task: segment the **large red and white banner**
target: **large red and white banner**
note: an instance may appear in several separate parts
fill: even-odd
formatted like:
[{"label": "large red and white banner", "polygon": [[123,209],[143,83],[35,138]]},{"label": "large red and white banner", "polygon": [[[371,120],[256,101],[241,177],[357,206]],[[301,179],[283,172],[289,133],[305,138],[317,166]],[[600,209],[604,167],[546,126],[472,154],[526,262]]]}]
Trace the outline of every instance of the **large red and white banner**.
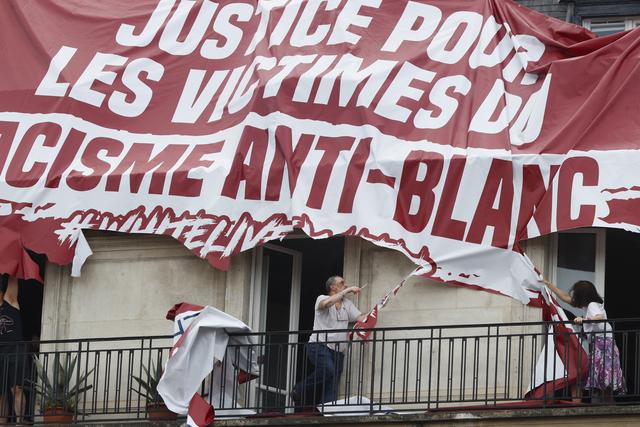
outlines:
[{"label": "large red and white banner", "polygon": [[0,10],[0,271],[21,277],[38,276],[26,249],[45,254],[51,262],[70,263],[86,229],[170,235],[217,267],[226,268],[230,256],[300,228],[315,239],[340,234],[355,235],[403,252],[435,279],[499,292],[528,302],[528,287],[537,287],[535,271],[517,243],[523,239],[581,226],[609,226],[636,230],[640,224],[640,102],[640,30],[597,39],[585,29],[546,17],[507,0],[442,0],[434,1],[330,0],[287,1],[121,0],[4,0]]}]

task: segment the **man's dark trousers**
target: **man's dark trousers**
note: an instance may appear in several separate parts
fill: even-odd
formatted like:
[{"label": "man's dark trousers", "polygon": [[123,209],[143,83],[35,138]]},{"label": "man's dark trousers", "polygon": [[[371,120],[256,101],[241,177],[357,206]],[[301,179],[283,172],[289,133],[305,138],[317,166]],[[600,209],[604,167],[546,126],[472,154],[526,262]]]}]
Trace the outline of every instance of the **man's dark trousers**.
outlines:
[{"label": "man's dark trousers", "polygon": [[302,400],[295,404],[302,404],[303,401],[308,401],[312,395],[316,401],[315,394],[319,387],[319,392],[322,397],[322,401],[313,403],[323,403],[335,401],[337,397],[340,378],[343,369],[344,353],[330,349],[327,345],[321,343],[313,342],[306,345],[306,354],[308,359],[315,369],[305,378],[294,387],[292,395]]}]

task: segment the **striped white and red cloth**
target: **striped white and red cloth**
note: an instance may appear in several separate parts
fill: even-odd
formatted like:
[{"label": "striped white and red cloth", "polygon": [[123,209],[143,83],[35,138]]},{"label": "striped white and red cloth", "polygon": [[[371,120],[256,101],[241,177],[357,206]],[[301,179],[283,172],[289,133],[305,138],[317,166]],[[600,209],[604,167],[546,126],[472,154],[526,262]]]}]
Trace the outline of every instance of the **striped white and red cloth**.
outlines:
[{"label": "striped white and red cloth", "polygon": [[[229,334],[251,332],[250,328],[239,320],[213,307],[204,307],[180,302],[167,313],[167,318],[174,321],[174,343],[157,389],[169,410],[179,414],[187,414],[187,425],[196,426],[206,426],[214,421],[214,409],[211,403],[221,402],[225,408],[234,403],[237,384],[257,377],[258,367],[252,337],[244,335],[237,336]],[[198,392],[202,383],[213,371],[211,393],[207,402]],[[226,352],[229,346],[233,347],[232,351]]]},{"label": "striped white and red cloth", "polygon": [[543,321],[562,322],[549,325],[547,332],[546,343],[539,356],[535,367],[534,378],[525,397],[535,399],[554,400],[554,391],[571,387],[577,383],[579,378],[584,378],[588,368],[588,355],[583,348],[577,334],[570,323],[564,311],[553,297],[548,288],[544,287],[540,292],[539,304],[542,309]]},{"label": "striped white and red cloth", "polygon": [[353,330],[349,335],[350,339],[359,338],[366,341],[372,332],[370,329],[376,326],[380,310],[384,308],[389,302],[400,290],[406,283],[409,278],[415,275],[419,275],[423,271],[424,267],[423,266],[419,266],[410,273],[399,283],[386,293],[372,309],[368,313],[364,320],[356,322],[354,325]]}]

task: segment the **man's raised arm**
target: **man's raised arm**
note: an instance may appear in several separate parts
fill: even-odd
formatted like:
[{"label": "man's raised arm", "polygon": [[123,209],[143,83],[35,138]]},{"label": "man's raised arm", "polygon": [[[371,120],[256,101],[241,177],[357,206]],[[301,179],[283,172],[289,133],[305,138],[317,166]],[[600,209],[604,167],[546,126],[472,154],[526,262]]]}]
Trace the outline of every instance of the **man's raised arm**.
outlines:
[{"label": "man's raised arm", "polygon": [[329,308],[333,305],[341,301],[349,293],[357,294],[360,292],[360,288],[355,286],[351,286],[341,291],[336,293],[328,298],[323,299],[318,305],[319,310],[324,310]]}]

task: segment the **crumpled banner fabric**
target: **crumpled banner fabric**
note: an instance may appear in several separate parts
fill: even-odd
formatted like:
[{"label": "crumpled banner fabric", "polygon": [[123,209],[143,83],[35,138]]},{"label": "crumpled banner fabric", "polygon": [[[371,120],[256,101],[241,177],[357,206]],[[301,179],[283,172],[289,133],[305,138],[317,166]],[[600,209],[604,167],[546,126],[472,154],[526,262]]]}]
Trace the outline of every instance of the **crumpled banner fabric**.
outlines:
[{"label": "crumpled banner fabric", "polygon": [[640,30],[599,38],[579,27],[547,17],[509,1],[389,1],[373,0],[283,1],[213,1],[141,0],[137,2],[65,0],[5,0],[0,7],[0,271],[26,278],[38,277],[25,249],[48,255],[48,261],[79,267],[90,251],[83,243],[81,256],[74,257],[83,229],[170,235],[216,267],[226,269],[232,255],[299,229],[316,239],[340,234],[360,237],[401,252],[425,269],[420,274],[438,280],[508,295],[529,303],[538,276],[517,242],[536,236],[583,226],[615,227],[636,231],[640,223],[638,168],[640,161]]},{"label": "crumpled banner fabric", "polygon": [[[255,351],[256,343],[249,327],[239,320],[210,306],[204,307],[186,303],[179,303],[169,310],[166,318],[174,321],[174,342],[157,387],[158,392],[170,411],[180,414],[186,414],[191,425],[204,426],[213,422],[215,411],[212,405],[219,405],[225,408],[237,408],[236,395],[238,390],[236,384],[257,378],[259,371]],[[205,400],[199,393],[202,383],[212,372],[209,397]]]}]

